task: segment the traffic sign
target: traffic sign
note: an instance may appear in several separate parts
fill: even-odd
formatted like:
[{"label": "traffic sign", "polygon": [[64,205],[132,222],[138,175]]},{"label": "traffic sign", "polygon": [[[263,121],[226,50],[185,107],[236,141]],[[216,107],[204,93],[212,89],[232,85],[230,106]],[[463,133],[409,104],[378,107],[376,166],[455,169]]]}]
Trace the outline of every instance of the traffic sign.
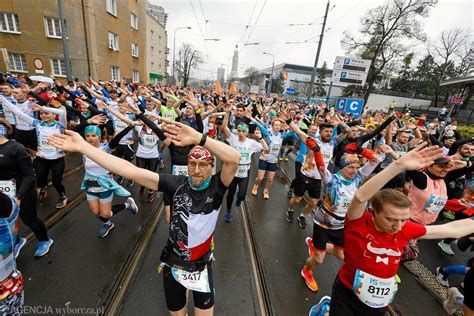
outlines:
[{"label": "traffic sign", "polygon": [[333,70],[332,77],[332,81],[336,83],[347,83],[357,85],[364,85],[367,78],[367,73],[362,72],[352,71]]},{"label": "traffic sign", "polygon": [[369,69],[372,61],[368,60],[362,59],[345,56],[336,56],[336,59],[334,65],[334,69],[342,70],[355,71],[368,73]]},{"label": "traffic sign", "polygon": [[285,94],[292,95],[296,94],[296,89],[291,87],[287,87],[289,88],[286,88]]},{"label": "traffic sign", "polygon": [[339,98],[336,103],[336,111],[340,112],[344,111],[349,114],[353,114],[355,118],[359,117],[361,114],[364,103],[364,100],[359,99],[355,99]]}]

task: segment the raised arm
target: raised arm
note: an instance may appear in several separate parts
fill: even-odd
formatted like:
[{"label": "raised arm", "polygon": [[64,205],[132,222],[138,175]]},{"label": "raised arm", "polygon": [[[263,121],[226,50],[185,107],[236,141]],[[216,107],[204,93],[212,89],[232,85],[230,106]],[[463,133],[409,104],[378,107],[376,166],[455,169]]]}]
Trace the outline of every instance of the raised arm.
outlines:
[{"label": "raised arm", "polygon": [[222,125],[222,130],[227,138],[229,138],[232,134],[228,126],[228,123],[231,110],[231,106],[232,105],[228,104],[225,107],[225,114]]},{"label": "raised arm", "polygon": [[78,133],[66,129],[65,134],[51,135],[48,139],[51,144],[56,147],[71,152],[79,152],[86,156],[113,173],[134,181],[139,184],[152,190],[158,190],[159,174],[148,170],[136,167],[135,165],[123,159],[114,156],[103,151],[98,148],[91,145],[84,140]]},{"label": "raised arm", "polygon": [[438,225],[430,225],[426,226],[426,234],[419,238],[426,239],[435,239],[454,238],[458,238],[474,233],[474,221],[471,217],[467,219],[457,220],[446,224]]},{"label": "raised arm", "polygon": [[426,167],[434,163],[434,161],[442,156],[442,149],[437,146],[428,147],[423,149],[426,143],[422,143],[421,145],[404,155],[398,160],[395,161],[381,171],[359,188],[354,197],[348,210],[347,215],[350,220],[354,220],[360,218],[367,207],[367,203],[377,192],[381,190],[386,183],[397,175],[407,170],[418,170]]},{"label": "raised arm", "polygon": [[[236,173],[240,160],[240,156],[239,152],[230,146],[224,143],[208,137],[205,142],[204,147],[217,157],[218,159],[222,161],[222,168],[220,176],[222,182],[226,187],[230,184]],[[166,137],[169,137],[174,144],[182,147],[194,144],[198,145],[201,141],[203,135],[187,125],[177,122],[171,121],[167,119],[162,120],[168,124],[164,128]]]}]

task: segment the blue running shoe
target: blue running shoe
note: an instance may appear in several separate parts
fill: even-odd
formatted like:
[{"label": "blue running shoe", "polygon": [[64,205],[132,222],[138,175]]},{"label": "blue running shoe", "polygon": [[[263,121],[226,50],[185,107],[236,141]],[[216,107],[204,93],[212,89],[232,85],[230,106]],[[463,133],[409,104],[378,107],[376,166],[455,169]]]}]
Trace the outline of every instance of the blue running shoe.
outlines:
[{"label": "blue running shoe", "polygon": [[133,215],[134,213],[134,215],[138,213],[138,207],[136,203],[132,197],[128,197],[125,203],[126,206],[128,210],[130,210]]},{"label": "blue running shoe", "polygon": [[107,236],[111,229],[112,230],[114,228],[114,224],[113,223],[109,221],[108,223],[103,223],[103,224],[98,233],[98,237],[101,238],[103,238]]},{"label": "blue running shoe", "polygon": [[225,221],[228,223],[230,223],[232,219],[232,215],[231,210],[228,210],[225,215]]},{"label": "blue running shoe", "polygon": [[14,251],[14,255],[15,259],[17,258],[22,248],[26,245],[27,241],[27,239],[25,238],[19,238],[18,241],[15,246]]},{"label": "blue running shoe", "polygon": [[331,297],[327,296],[323,296],[319,302],[319,303],[313,306],[312,307],[309,312],[309,316],[323,316],[330,311],[330,305]]},{"label": "blue running shoe", "polygon": [[39,245],[34,255],[34,256],[38,258],[43,256],[47,254],[49,252],[50,248],[54,241],[52,241],[54,240],[50,238],[46,241],[41,241],[40,240]]},{"label": "blue running shoe", "polygon": [[241,201],[238,197],[236,200],[235,206],[236,205],[237,208],[241,206],[242,200]]}]

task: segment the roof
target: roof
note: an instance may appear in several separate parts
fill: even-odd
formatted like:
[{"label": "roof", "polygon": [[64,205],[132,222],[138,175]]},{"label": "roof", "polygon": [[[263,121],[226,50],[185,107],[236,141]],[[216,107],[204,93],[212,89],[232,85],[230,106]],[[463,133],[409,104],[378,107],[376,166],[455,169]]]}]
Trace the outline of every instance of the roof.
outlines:
[{"label": "roof", "polygon": [[468,76],[470,77],[459,78],[447,80],[440,83],[440,86],[453,86],[451,87],[470,85],[474,85],[474,76]]}]

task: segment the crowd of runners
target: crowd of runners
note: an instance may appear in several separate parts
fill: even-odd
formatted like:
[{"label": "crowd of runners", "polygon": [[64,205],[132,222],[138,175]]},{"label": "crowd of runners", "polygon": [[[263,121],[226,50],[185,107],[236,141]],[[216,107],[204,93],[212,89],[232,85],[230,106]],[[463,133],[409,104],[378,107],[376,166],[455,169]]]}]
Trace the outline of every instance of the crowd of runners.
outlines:
[{"label": "crowd of runners", "polygon": [[[0,78],[0,241],[2,256],[0,263],[0,313],[6,314],[21,310],[23,302],[23,278],[16,266],[16,259],[27,240],[18,234],[18,217],[35,235],[39,245],[34,257],[41,257],[54,249],[53,242],[37,212],[38,201],[49,195],[57,195],[56,209],[68,206],[68,193],[80,188],[65,188],[63,181],[67,152],[82,153],[85,173],[80,189],[85,191],[89,208],[98,221],[98,238],[106,238],[114,227],[113,218],[125,209],[131,216],[138,213],[138,207],[127,188],[140,185],[139,195],[152,204],[157,191],[162,192],[170,234],[160,257],[166,303],[171,315],[187,315],[187,290],[192,291],[195,315],[213,315],[214,293],[212,261],[215,226],[232,224],[234,207],[251,198],[272,199],[272,182],[281,163],[290,164],[294,154],[295,176],[288,191],[289,203],[274,214],[304,229],[312,222],[312,233],[305,241],[309,255],[299,273],[311,292],[320,290],[317,283],[318,266],[323,264],[326,253],[340,259],[343,264],[335,278],[331,296],[325,296],[309,310],[309,315],[384,315],[394,298],[400,281],[397,272],[400,262],[415,260],[419,256],[418,239],[438,239],[439,253],[454,256],[453,246],[463,251],[474,251],[474,139],[465,138],[458,132],[456,119],[444,114],[432,119],[407,112],[367,110],[358,118],[348,114],[335,112],[331,105],[255,95],[220,89],[188,88],[166,85],[142,85],[124,82],[96,81],[63,83],[58,81],[33,82],[27,78],[5,75]],[[474,258],[455,266],[438,267],[434,272],[439,283],[448,288],[444,307],[449,314],[463,308],[465,315],[474,315]],[[449,284],[450,274],[466,275],[461,290]],[[169,151],[171,169],[163,168],[166,147]],[[112,204],[116,195],[127,198],[124,203]],[[250,178],[250,169],[256,169],[257,178]],[[446,224],[432,225],[441,218]],[[49,176],[54,190],[48,188]]]}]

